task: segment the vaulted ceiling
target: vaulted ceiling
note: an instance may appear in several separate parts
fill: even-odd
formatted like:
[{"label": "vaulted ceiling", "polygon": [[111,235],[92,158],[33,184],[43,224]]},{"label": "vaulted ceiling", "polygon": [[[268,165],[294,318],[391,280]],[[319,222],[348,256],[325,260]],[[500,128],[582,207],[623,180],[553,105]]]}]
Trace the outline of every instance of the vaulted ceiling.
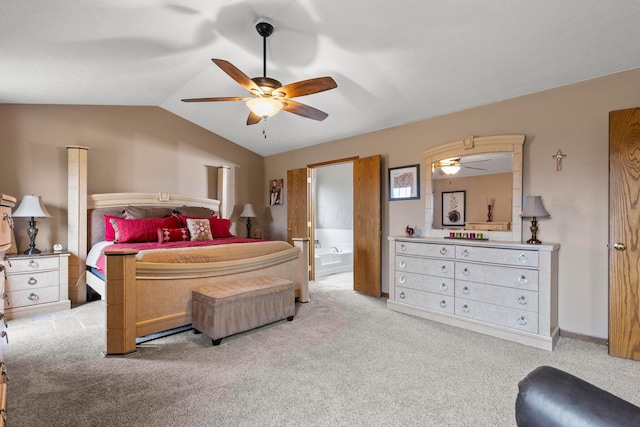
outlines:
[{"label": "vaulted ceiling", "polygon": [[[640,2],[633,0],[459,0],[455,1],[435,0],[293,0],[203,1],[112,0],[72,1],[21,0],[0,2],[0,103],[119,105],[158,106],[264,156],[386,128],[622,71],[640,67]],[[181,103],[182,98],[232,96],[246,97],[249,93],[211,62],[211,58],[226,59],[250,77],[262,76],[262,39],[254,28],[260,19],[272,23],[276,29],[267,41],[267,75],[285,84],[321,76],[333,76],[339,88],[295,99],[330,114],[324,121],[311,120],[282,111],[264,123],[246,126],[248,109],[244,102]]]}]

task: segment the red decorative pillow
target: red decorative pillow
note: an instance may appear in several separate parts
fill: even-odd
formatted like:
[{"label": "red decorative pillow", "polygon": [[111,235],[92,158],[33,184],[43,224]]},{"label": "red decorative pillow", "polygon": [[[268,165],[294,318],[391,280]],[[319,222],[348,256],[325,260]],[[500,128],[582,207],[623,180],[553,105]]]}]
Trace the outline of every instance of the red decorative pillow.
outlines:
[{"label": "red decorative pillow", "polygon": [[158,228],[180,228],[180,219],[174,216],[164,218],[129,219],[119,218],[111,218],[110,221],[115,231],[115,243],[133,243],[154,242],[158,240],[158,236],[157,232]]},{"label": "red decorative pillow", "polygon": [[229,231],[231,224],[230,220],[226,219],[211,217],[213,218],[209,218],[211,231],[213,238],[217,238],[234,237]]},{"label": "red decorative pillow", "polygon": [[204,217],[188,216],[180,214],[177,214],[181,221],[181,226],[184,227],[188,227],[187,223],[187,219],[204,219],[217,218],[217,216],[207,217],[206,218]]},{"label": "red decorative pillow", "polygon": [[114,241],[115,239],[115,231],[113,226],[111,222],[111,218],[121,218],[119,217],[107,215],[104,215],[105,228],[104,239],[106,241]]},{"label": "red decorative pillow", "polygon": [[190,238],[189,232],[187,228],[157,228],[158,243],[172,242],[179,241],[188,241]]}]

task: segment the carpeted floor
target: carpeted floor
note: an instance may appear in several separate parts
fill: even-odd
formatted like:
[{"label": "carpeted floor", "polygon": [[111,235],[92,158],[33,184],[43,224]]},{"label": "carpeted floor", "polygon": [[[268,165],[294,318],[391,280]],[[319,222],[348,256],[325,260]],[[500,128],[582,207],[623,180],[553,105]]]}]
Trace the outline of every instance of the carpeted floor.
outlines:
[{"label": "carpeted floor", "polygon": [[563,337],[551,353],[387,310],[385,301],[352,292],[350,275],[335,275],[311,283],[311,303],[298,304],[294,322],[283,321],[225,339],[219,347],[212,347],[209,337],[186,332],[141,344],[135,354],[120,358],[103,358],[105,303],[97,301],[63,312],[9,322],[9,342],[6,357],[9,376],[7,414],[10,426],[349,426],[514,426],[514,406],[518,381],[539,365],[551,365],[569,372],[640,406],[640,363],[608,356],[606,346]]}]

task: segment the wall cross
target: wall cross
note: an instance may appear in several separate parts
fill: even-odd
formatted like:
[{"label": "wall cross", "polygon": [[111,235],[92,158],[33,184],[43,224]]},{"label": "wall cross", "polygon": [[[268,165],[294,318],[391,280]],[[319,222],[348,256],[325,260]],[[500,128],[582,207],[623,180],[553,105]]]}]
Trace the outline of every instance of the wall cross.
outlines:
[{"label": "wall cross", "polygon": [[560,171],[561,169],[561,162],[567,155],[562,153],[562,152],[559,148],[557,152],[557,153],[552,156],[552,158],[555,158],[556,162],[556,171]]}]

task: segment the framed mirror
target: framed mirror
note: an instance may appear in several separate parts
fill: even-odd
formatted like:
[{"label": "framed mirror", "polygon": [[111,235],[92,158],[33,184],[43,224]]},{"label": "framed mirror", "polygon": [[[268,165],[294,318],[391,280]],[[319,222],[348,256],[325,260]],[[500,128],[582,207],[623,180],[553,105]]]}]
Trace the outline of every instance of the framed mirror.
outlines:
[{"label": "framed mirror", "polygon": [[[520,242],[522,238],[522,220],[520,216],[522,209],[522,156],[525,135],[502,135],[485,137],[469,137],[425,151],[424,154],[426,167],[425,180],[426,219],[425,232],[426,237],[449,237],[451,233],[482,234],[483,239]],[[460,194],[464,191],[465,197],[464,220],[450,221],[462,216],[457,208],[442,204],[451,202],[450,194]]]}]

